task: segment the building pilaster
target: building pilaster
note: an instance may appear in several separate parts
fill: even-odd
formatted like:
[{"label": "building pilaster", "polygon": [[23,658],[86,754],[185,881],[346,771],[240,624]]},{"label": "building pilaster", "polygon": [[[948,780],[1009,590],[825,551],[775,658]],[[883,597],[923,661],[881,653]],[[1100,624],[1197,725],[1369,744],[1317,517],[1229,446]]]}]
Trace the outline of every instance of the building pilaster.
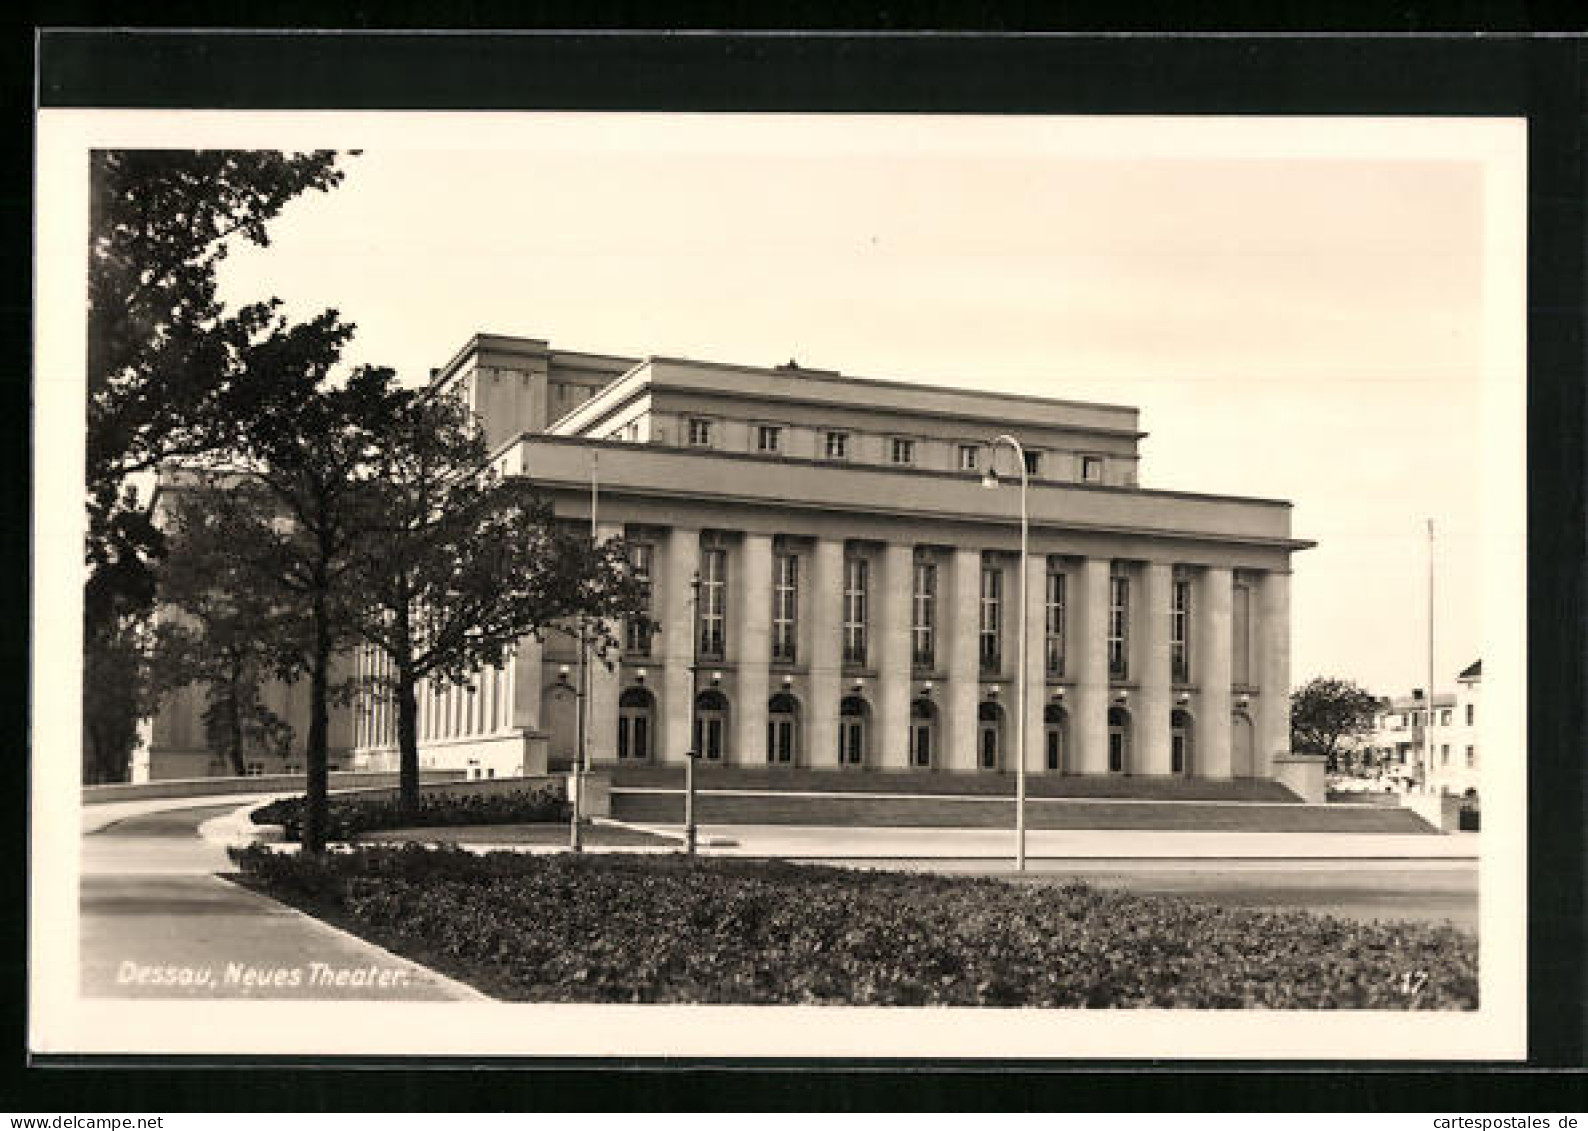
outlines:
[{"label": "building pilaster", "polygon": [[808,667],[809,702],[805,705],[807,742],[804,763],[815,768],[838,764],[838,721],[842,674],[842,617],[845,553],[843,541],[821,537],[817,540],[811,555],[811,576],[800,597],[801,606],[809,611],[810,625]]},{"label": "building pilaster", "polygon": [[1108,625],[1110,562],[1106,559],[1086,558],[1074,575],[1079,579],[1078,629],[1070,650],[1075,662],[1075,694],[1070,716],[1070,727],[1075,766],[1083,774],[1107,775],[1108,771],[1108,730],[1109,684],[1107,666],[1107,629]]},{"label": "building pilaster", "polygon": [[1192,747],[1193,772],[1196,777],[1227,779],[1232,776],[1231,742],[1232,630],[1233,573],[1228,567],[1209,567],[1203,571],[1197,592],[1191,648],[1192,680],[1198,688]]},{"label": "building pilaster", "polygon": [[1258,629],[1260,696],[1253,772],[1257,777],[1271,777],[1273,758],[1290,752],[1290,574],[1271,570],[1264,577],[1260,592],[1260,623]]},{"label": "building pilaster", "polygon": [[658,637],[663,667],[658,707],[656,759],[661,764],[682,765],[691,746],[694,695],[695,613],[691,584],[700,562],[700,530],[674,526],[666,536],[665,561],[653,590],[660,629]]},{"label": "building pilaster", "polygon": [[1165,563],[1147,562],[1142,572],[1142,606],[1132,630],[1140,640],[1136,659],[1141,669],[1134,670],[1138,691],[1132,714],[1134,772],[1150,775],[1169,775],[1172,771],[1170,740],[1172,697],[1169,635],[1172,593],[1172,567]]},{"label": "building pilaster", "polygon": [[730,712],[735,737],[729,755],[733,764],[756,766],[766,763],[772,587],[772,538],[767,534],[745,533],[741,541],[736,570],[729,566],[729,592],[739,591],[739,600],[730,599],[733,645],[730,657],[735,665],[735,693]]},{"label": "building pilaster", "polygon": [[901,769],[908,767],[908,733],[912,675],[910,641],[910,609],[912,588],[913,550],[910,544],[888,543],[883,551],[881,576],[877,666],[880,684],[876,715],[875,751],[877,764],[882,768]]},{"label": "building pilaster", "polygon": [[[1024,599],[1028,619],[1025,670],[1027,693],[1024,732],[1025,755],[1024,762],[1027,773],[1040,772],[1045,764],[1042,750],[1046,701],[1045,626],[1046,561],[1045,555],[1033,554],[1026,563],[1027,581]],[[1012,732],[1009,739],[1011,747],[1010,769],[1014,768],[1015,736]],[[1019,623],[1017,607],[1014,629],[1018,640]],[[1011,707],[1017,697],[1012,697]]]},{"label": "building pilaster", "polygon": [[946,652],[947,688],[942,698],[944,734],[938,764],[945,769],[970,771],[977,766],[977,707],[980,700],[980,678],[978,652],[980,579],[982,556],[979,550],[960,547],[954,550],[947,577],[940,579],[940,618],[937,648]]}]

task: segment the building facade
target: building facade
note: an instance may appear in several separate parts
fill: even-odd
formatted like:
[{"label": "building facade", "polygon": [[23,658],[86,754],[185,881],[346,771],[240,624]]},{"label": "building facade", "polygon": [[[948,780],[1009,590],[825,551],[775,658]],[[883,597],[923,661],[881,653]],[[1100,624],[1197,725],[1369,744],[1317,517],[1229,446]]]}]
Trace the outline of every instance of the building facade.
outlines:
[{"label": "building facade", "polygon": [[[622,625],[623,655],[581,677],[577,645],[562,633],[523,641],[506,667],[482,672],[469,685],[420,688],[421,764],[489,778],[533,774],[573,762],[582,737],[594,767],[681,763],[690,750],[720,765],[995,773],[1014,768],[1018,680],[1026,679],[1026,766],[1029,773],[1274,778],[1289,755],[1290,558],[1311,544],[1291,537],[1289,503],[1141,488],[1139,412],[1134,408],[863,379],[790,365],[763,367],[656,357],[636,359],[553,350],[545,341],[479,335],[432,376],[437,393],[461,397],[482,420],[501,472],[530,477],[564,518],[626,541],[649,586],[655,631]],[[395,766],[395,707],[369,699],[351,717],[352,764],[359,769]],[[1030,545],[1021,589],[1021,489],[1011,446],[988,441],[1007,432],[1025,447]],[[1029,619],[1024,650],[1018,643],[1022,599]],[[357,669],[371,675],[377,658],[362,654]]]},{"label": "building facade", "polygon": [[1431,706],[1423,689],[1414,689],[1411,694],[1385,700],[1376,717],[1374,730],[1365,743],[1381,767],[1410,784],[1425,782],[1433,792],[1462,795],[1479,789],[1480,769],[1479,731],[1482,667],[1479,659],[1458,674],[1454,693],[1434,694]]}]

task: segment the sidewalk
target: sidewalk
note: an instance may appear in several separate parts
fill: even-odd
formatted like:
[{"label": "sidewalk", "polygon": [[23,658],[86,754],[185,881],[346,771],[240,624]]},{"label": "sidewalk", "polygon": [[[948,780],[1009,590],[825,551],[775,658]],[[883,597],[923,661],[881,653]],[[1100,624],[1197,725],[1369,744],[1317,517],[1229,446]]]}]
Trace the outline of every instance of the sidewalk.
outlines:
[{"label": "sidewalk", "polygon": [[[1083,860],[1416,860],[1477,861],[1480,834],[1410,835],[1111,830],[1027,830],[1027,856],[1034,859]],[[819,860],[956,859],[996,859],[1013,855],[1015,838],[1013,829],[879,828],[711,824],[699,827],[710,854]],[[682,825],[639,826],[658,831],[683,839]]]}]

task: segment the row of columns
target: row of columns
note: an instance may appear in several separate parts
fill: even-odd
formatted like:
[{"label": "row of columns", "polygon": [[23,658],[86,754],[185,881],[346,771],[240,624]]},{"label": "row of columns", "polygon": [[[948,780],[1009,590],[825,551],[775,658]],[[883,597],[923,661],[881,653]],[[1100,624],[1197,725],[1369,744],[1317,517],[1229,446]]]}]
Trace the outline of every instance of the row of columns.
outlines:
[{"label": "row of columns", "polygon": [[[1062,703],[1068,719],[1066,763],[1081,773],[1108,773],[1109,708],[1122,704],[1131,716],[1133,771],[1145,774],[1170,774],[1170,714],[1181,706],[1192,715],[1196,776],[1231,777],[1232,715],[1238,708],[1232,685],[1232,569],[1212,566],[1195,571],[1191,621],[1192,690],[1189,703],[1179,703],[1171,676],[1170,612],[1174,579],[1171,565],[1151,561],[1132,574],[1130,679],[1123,703],[1109,673],[1107,652],[1111,566],[1107,559],[1084,559],[1067,571],[1066,666]],[[937,667],[947,678],[934,682],[942,768],[971,769],[976,766],[977,711],[987,681],[979,667],[978,636],[982,553],[975,548],[955,548],[939,561],[936,628]],[[660,624],[656,653],[647,662],[657,709],[655,749],[660,760],[675,761],[691,746],[695,679],[695,612],[690,581],[700,567],[701,531],[675,526],[662,539],[653,614]],[[907,766],[911,704],[921,690],[912,670],[911,614],[915,557],[912,545],[891,542],[884,547],[870,587],[874,671],[866,692],[872,708],[871,764],[899,768]],[[731,752],[752,761],[765,746],[772,675],[770,656],[773,539],[768,534],[744,533],[730,569],[729,600]],[[840,701],[845,693],[841,638],[845,547],[839,539],[817,539],[799,584],[799,617],[811,626],[800,691],[806,764],[835,762]],[[1260,689],[1246,709],[1255,730],[1255,775],[1267,775],[1271,755],[1289,748],[1289,575],[1263,573],[1256,588],[1250,662]],[[1054,700],[1045,665],[1046,557],[1031,556],[1025,595],[1030,618],[1026,652],[1006,671],[1017,679],[1022,663],[1029,688],[1025,719],[1027,769],[1043,767],[1044,710]],[[526,639],[513,660],[503,724],[530,730],[544,727],[541,645]],[[590,750],[597,762],[615,758],[622,672],[593,662],[588,673]],[[1014,756],[1016,694],[1011,680],[1000,699],[1010,723],[1005,732],[1009,759]],[[1007,600],[1002,633],[1011,644],[1018,639],[1019,603]],[[1018,561],[1010,566],[1006,593],[1018,596]],[[598,527],[601,539],[623,535],[620,525]]]}]

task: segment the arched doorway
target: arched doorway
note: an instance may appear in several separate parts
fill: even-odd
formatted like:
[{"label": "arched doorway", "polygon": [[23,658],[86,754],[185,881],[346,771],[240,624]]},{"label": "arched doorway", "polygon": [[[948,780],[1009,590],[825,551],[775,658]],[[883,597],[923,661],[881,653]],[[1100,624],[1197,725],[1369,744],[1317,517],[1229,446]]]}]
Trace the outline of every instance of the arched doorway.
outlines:
[{"label": "arched doorway", "polygon": [[1109,738],[1108,743],[1110,773],[1125,774],[1130,772],[1131,723],[1129,712],[1118,706],[1109,708],[1108,717]]},{"label": "arched doorway", "polygon": [[729,704],[725,696],[718,689],[709,689],[697,695],[693,732],[693,748],[701,758],[708,761],[723,761],[725,753],[725,737],[727,732]]},{"label": "arched doorway", "polygon": [[1003,713],[997,702],[983,701],[978,707],[977,764],[979,769],[996,771],[1001,768],[1003,745]]},{"label": "arched doorway", "polygon": [[844,697],[840,705],[838,748],[838,764],[842,767],[863,767],[866,762],[869,740],[869,706],[863,698],[857,695]]},{"label": "arched doorway", "polygon": [[1232,716],[1231,729],[1231,754],[1232,758],[1231,771],[1233,778],[1251,778],[1254,773],[1255,734],[1251,719],[1243,713],[1237,712]]},{"label": "arched doorway", "polygon": [[654,733],[654,699],[649,691],[641,687],[630,687],[623,692],[619,700],[617,753],[620,760],[649,760],[652,755],[652,737]]},{"label": "arched doorway", "polygon": [[1187,711],[1176,709],[1171,713],[1171,773],[1188,777],[1193,774],[1192,745],[1193,720]]},{"label": "arched doorway", "polygon": [[799,759],[799,705],[794,696],[786,692],[781,692],[770,698],[768,705],[768,726],[767,759],[769,764],[780,766],[796,766]]},{"label": "arched doorway", "polygon": [[1063,772],[1065,768],[1065,755],[1067,720],[1065,709],[1056,704],[1047,704],[1044,709],[1044,748],[1046,769],[1051,772]]},{"label": "arched doorway", "polygon": [[935,757],[937,718],[937,709],[929,699],[919,698],[912,702],[910,714],[909,748],[910,764],[912,768],[931,769]]}]

